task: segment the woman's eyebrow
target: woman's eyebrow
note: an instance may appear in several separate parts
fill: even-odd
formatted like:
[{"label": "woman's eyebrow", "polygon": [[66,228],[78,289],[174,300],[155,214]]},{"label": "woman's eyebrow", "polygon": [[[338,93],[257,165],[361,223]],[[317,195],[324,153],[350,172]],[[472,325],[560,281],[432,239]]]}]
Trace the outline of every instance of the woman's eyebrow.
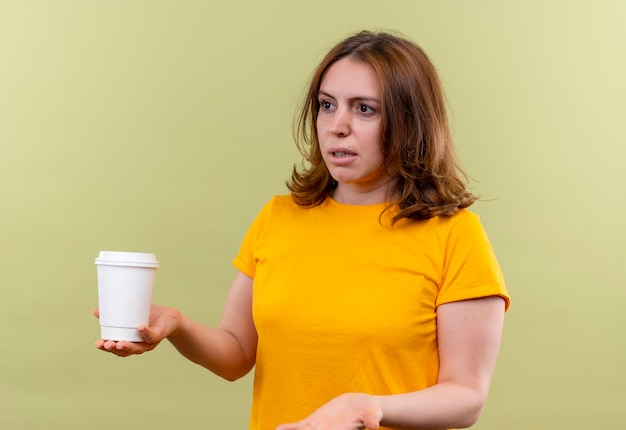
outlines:
[{"label": "woman's eyebrow", "polygon": [[[375,97],[363,96],[355,96],[348,99],[348,100],[352,102],[357,101],[363,101],[370,102],[381,103],[379,99]],[[320,96],[324,96],[335,99],[336,97],[329,93],[321,89],[318,93],[318,97]]]},{"label": "woman's eyebrow", "polygon": [[334,98],[334,96],[333,96],[329,93],[325,91],[321,90],[318,93],[318,97],[320,96],[324,96],[332,98]]}]

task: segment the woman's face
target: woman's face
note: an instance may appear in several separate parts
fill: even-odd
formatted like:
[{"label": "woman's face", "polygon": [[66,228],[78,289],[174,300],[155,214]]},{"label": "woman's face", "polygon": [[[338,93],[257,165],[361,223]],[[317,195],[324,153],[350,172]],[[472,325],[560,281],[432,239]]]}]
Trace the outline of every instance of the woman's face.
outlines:
[{"label": "woman's face", "polygon": [[373,69],[368,64],[346,56],[332,65],[326,72],[321,84],[318,96],[319,108],[317,123],[317,130],[320,148],[324,161],[332,176],[338,183],[338,192],[342,187],[363,193],[387,187],[390,179],[384,168],[380,137],[381,117],[381,95],[379,82]]}]

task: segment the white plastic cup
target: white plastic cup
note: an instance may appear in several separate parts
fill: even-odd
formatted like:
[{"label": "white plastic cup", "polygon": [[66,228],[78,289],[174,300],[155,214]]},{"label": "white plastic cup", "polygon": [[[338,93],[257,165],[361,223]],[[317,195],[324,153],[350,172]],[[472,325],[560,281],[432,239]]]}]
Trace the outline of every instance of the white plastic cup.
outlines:
[{"label": "white plastic cup", "polygon": [[128,252],[101,251],[95,261],[97,268],[99,315],[101,330],[101,338],[105,340],[141,342],[143,340],[137,329],[141,325],[148,325],[156,271],[159,266],[155,254]]}]

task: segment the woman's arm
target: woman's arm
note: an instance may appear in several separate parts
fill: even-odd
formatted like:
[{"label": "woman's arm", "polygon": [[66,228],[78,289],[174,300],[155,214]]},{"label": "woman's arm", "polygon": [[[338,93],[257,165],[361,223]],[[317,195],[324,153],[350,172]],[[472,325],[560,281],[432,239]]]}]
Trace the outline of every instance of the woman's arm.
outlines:
[{"label": "woman's arm", "polygon": [[246,375],[254,366],[256,358],[257,334],[252,317],[252,288],[253,280],[245,274],[238,272],[233,282],[225,307],[220,324],[217,328],[212,328],[193,321],[186,317],[182,317],[179,329],[167,338],[181,354],[190,360],[210,370],[225,379],[234,380]]},{"label": "woman's arm", "polygon": [[397,428],[419,429],[423,428],[434,429],[463,428],[471,426],[477,421],[486,401],[499,349],[504,319],[504,300],[498,296],[444,304],[437,309],[437,324],[440,367],[437,384],[421,391],[395,396],[382,396],[378,398],[383,414],[382,425]]},{"label": "woman's arm", "polygon": [[301,422],[279,426],[278,430],[322,429],[327,430],[354,430],[366,428],[375,429],[380,425],[396,429],[444,429],[469,427],[477,421],[486,400],[499,348],[504,318],[504,300],[499,297],[489,297],[440,305],[437,311],[437,324],[440,365],[439,375],[437,384],[426,389],[410,393],[384,396],[374,396],[358,393],[348,393],[333,399]]},{"label": "woman's arm", "polygon": [[253,280],[245,274],[238,272],[233,282],[220,324],[215,328],[201,324],[190,319],[175,309],[156,305],[152,307],[149,326],[142,326],[138,329],[145,342],[106,341],[100,340],[94,344],[100,349],[122,357],[139,354],[153,349],[166,337],[183,356],[228,380],[234,380],[246,375],[254,365],[256,357],[257,334],[252,318],[252,288]]}]

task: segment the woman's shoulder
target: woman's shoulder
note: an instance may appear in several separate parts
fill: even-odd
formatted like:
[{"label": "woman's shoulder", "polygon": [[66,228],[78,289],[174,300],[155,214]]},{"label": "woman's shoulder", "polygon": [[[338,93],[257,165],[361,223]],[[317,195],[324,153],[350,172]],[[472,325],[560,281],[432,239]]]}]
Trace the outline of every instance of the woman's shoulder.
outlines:
[{"label": "woman's shoulder", "polygon": [[268,200],[261,210],[259,216],[267,218],[272,217],[278,214],[282,214],[296,210],[299,208],[289,193],[284,195],[275,195]]},{"label": "woman's shoulder", "polygon": [[431,227],[442,232],[448,232],[448,234],[453,231],[460,231],[482,229],[482,224],[478,214],[468,209],[461,209],[449,216],[437,216],[427,220],[427,224]]},{"label": "woman's shoulder", "polygon": [[463,209],[459,209],[456,213],[449,217],[452,223],[473,223],[480,222],[478,214],[469,209],[465,208]]},{"label": "woman's shoulder", "polygon": [[274,210],[292,210],[298,207],[291,195],[292,194],[284,194],[282,195],[275,195],[267,202],[265,206]]},{"label": "woman's shoulder", "polygon": [[296,204],[291,194],[283,194],[279,195],[274,195],[271,200],[272,201],[276,204],[280,205],[295,206],[296,206]]},{"label": "woman's shoulder", "polygon": [[474,212],[466,208],[457,210],[454,214],[447,216],[440,215],[429,219],[427,221],[433,224],[444,226],[452,226],[459,223],[470,223],[479,222],[479,216]]}]

